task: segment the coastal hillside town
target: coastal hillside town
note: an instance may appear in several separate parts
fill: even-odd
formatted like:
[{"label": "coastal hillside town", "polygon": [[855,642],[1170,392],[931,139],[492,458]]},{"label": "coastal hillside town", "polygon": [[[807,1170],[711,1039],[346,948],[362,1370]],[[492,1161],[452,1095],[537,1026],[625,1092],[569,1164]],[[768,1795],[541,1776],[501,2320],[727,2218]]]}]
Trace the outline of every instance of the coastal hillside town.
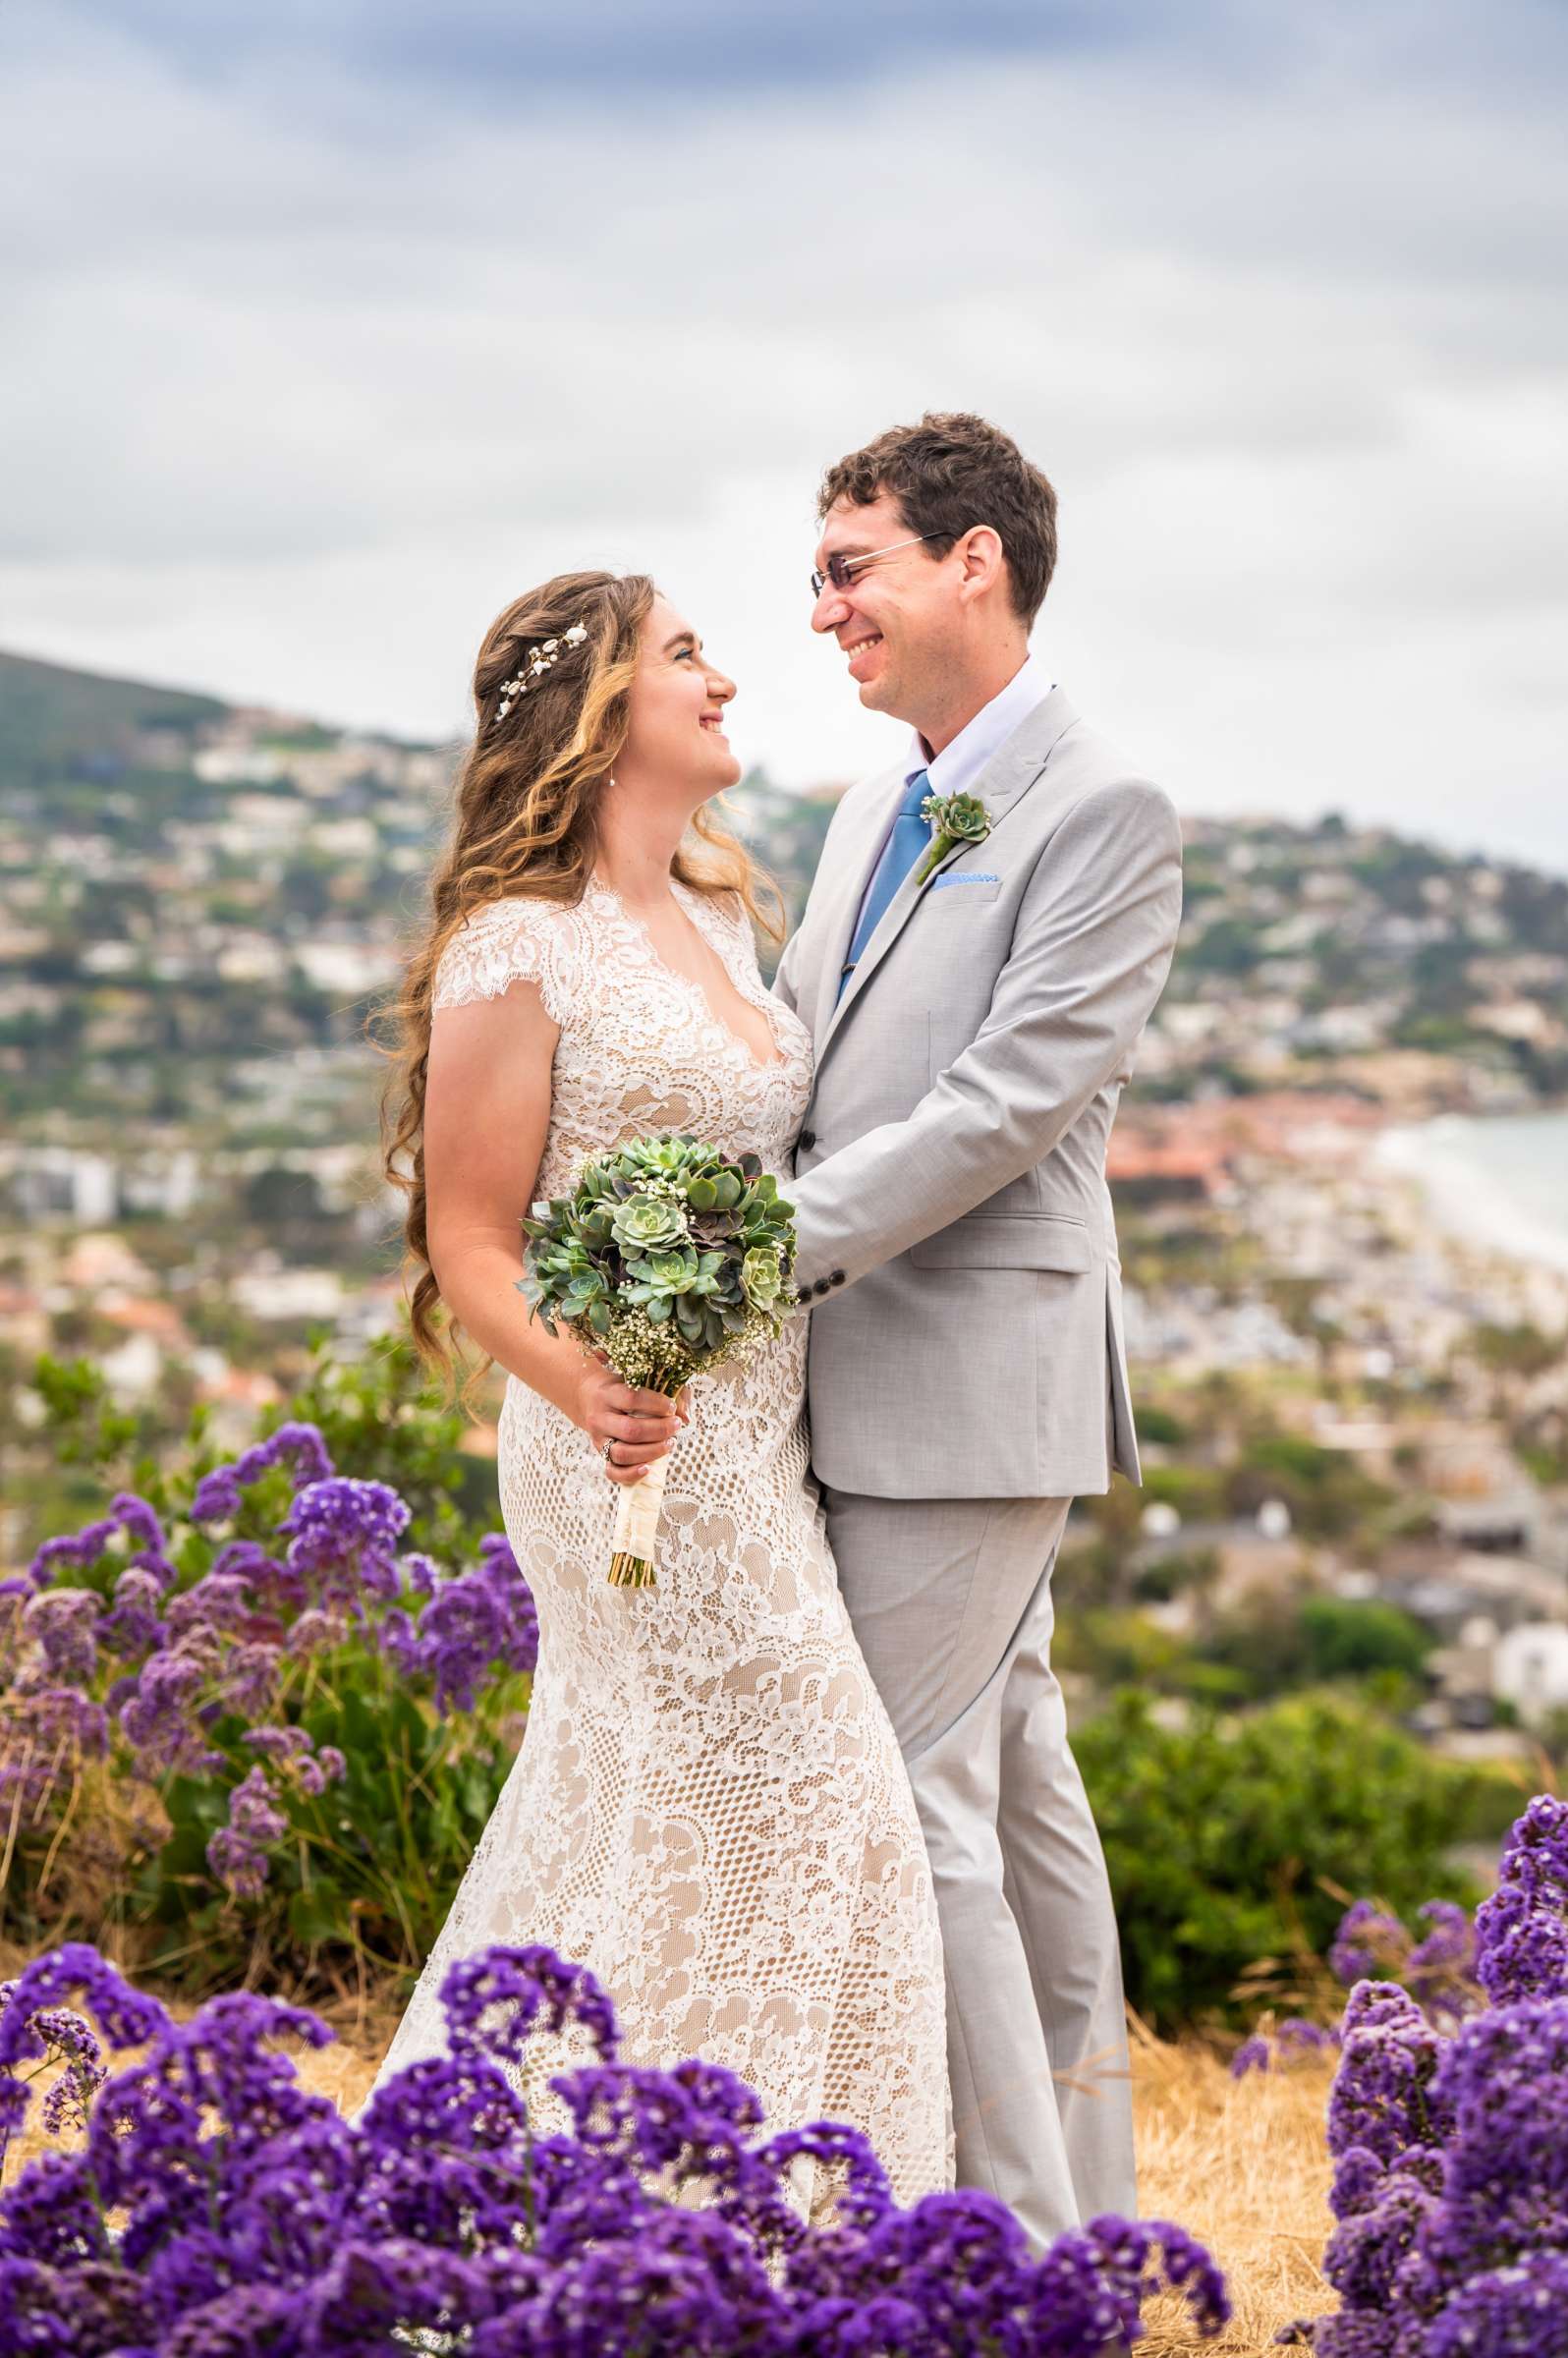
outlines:
[{"label": "coastal hillside town", "polygon": [[[1313,1629],[1347,1631],[1408,1679],[1407,1717],[1436,1745],[1521,1756],[1568,1740],[1568,1286],[1561,1268],[1440,1230],[1408,1169],[1382,1152],[1389,1133],[1443,1116],[1553,1118],[1568,1099],[1568,881],[1326,817],[1314,826],[1189,815],[1182,942],[1114,1137],[1112,1169],[1148,1481],[1080,1506],[1062,1578],[1080,1599],[1064,1667],[1093,1692],[1132,1672],[1179,1712],[1202,1694],[1245,1696],[1310,1673]],[[393,986],[443,828],[455,750],[326,728],[312,719],[0,657],[0,1571],[73,1517],[77,1493],[51,1446],[38,1362],[86,1360],[152,1445],[202,1407],[217,1441],[239,1445],[289,1395],[315,1339],[355,1355],[398,1323],[396,1204],[377,1173],[375,1012]],[[799,910],[837,793],[789,794],[755,771],[729,799],[731,817]],[[481,1418],[470,1434],[478,1478],[494,1434]]]}]

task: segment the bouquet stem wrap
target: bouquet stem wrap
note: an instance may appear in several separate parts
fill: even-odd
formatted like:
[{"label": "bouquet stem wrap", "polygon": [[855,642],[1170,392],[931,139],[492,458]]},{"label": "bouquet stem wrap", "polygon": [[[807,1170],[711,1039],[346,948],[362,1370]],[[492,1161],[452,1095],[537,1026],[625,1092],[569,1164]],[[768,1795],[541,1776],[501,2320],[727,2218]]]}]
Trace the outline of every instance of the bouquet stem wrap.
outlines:
[{"label": "bouquet stem wrap", "polygon": [[[525,1222],[525,1272],[519,1286],[552,1334],[563,1328],[615,1370],[628,1385],[675,1398],[692,1377],[748,1355],[778,1331],[796,1298],[791,1276],[796,1242],[792,1208],[753,1151],[729,1158],[721,1149],[682,1135],[666,1134],[630,1141],[609,1155],[585,1165],[571,1196],[535,1204]],[[620,1488],[608,1579],[616,1587],[655,1586],[656,1540],[669,1464],[668,1453],[645,1469],[643,1480]]]},{"label": "bouquet stem wrap", "polygon": [[670,1452],[647,1467],[641,1482],[620,1488],[609,1571],[609,1584],[619,1587],[649,1587],[656,1586],[654,1570],[656,1540],[671,1456]]}]

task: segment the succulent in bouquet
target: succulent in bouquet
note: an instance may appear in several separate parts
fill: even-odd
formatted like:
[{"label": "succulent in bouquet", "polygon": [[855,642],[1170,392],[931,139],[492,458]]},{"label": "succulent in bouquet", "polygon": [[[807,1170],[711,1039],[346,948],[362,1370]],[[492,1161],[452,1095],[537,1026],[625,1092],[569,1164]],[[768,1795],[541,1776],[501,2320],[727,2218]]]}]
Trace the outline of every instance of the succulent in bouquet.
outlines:
[{"label": "succulent in bouquet", "polygon": [[[795,1250],[794,1210],[755,1153],[729,1158],[720,1149],[682,1135],[642,1138],[585,1165],[570,1196],[536,1204],[525,1221],[525,1274],[518,1285],[552,1334],[564,1327],[607,1360],[628,1384],[674,1397],[692,1377],[746,1355],[777,1330],[796,1298],[791,1276]],[[621,1492],[608,1577],[614,1586],[654,1586],[655,1539],[670,1458],[667,1454]]]}]

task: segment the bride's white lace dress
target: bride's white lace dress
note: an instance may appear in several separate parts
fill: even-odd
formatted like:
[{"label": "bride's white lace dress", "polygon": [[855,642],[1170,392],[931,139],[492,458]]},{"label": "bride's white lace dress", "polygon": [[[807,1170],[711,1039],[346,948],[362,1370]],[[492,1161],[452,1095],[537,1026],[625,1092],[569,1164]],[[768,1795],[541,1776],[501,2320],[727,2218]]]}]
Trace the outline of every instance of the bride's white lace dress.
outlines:
[{"label": "bride's white lace dress", "polygon": [[[809,1467],[803,1408],[807,1321],[801,1317],[747,1362],[696,1379],[665,1494],[655,1589],[613,1589],[605,1579],[617,1492],[586,1434],[528,1386],[509,1378],[499,1429],[499,1488],[508,1535],[535,1598],[541,1638],[527,1737],[385,2062],[383,2074],[444,2047],[438,1988],[451,1961],[490,1942],[545,1942],[595,1970],[617,2004],[629,2062],[665,2065],[696,2053],[730,2067],[758,2091],[774,2129],[836,2117],[868,2132],[903,2202],[949,2181],[943,1980],[935,1902],[908,1777],[841,1600]],[[597,881],[575,908],[513,898],[478,912],[444,955],[435,982],[436,1009],[497,995],[526,977],[560,1029],[539,1195],[567,1192],[585,1159],[639,1135],[672,1129],[756,1154],[782,1179],[811,1089],[811,1042],[799,1021],[764,989],[745,917],[703,895],[675,888],[744,998],[765,1012],[777,1054],[765,1065],[714,1013],[703,991],[659,960],[643,926]]]}]

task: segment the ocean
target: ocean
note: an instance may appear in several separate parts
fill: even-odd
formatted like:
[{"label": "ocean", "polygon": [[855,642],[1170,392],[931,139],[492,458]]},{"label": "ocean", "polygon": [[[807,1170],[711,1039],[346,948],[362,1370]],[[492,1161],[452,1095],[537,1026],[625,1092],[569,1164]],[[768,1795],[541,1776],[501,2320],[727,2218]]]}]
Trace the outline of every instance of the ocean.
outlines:
[{"label": "ocean", "polygon": [[1380,1135],[1374,1150],[1377,1161],[1420,1182],[1434,1219],[1452,1234],[1568,1273],[1568,1110],[1536,1114],[1478,1117],[1446,1115],[1428,1122],[1391,1128]]}]

